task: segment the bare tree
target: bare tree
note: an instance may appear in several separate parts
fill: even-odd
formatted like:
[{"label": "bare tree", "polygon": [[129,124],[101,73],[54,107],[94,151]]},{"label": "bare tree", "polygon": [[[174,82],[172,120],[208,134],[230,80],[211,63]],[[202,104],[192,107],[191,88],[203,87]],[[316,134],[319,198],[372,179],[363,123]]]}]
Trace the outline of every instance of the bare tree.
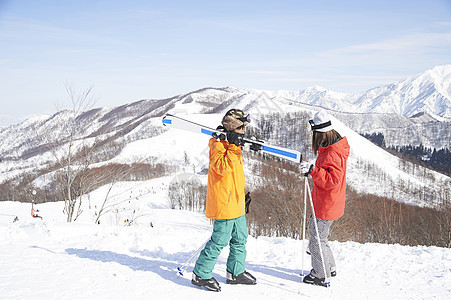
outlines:
[{"label": "bare tree", "polygon": [[[92,150],[95,146],[86,146],[85,139],[79,140],[84,126],[83,122],[80,117],[82,113],[90,109],[94,105],[94,101],[91,95],[93,87],[92,86],[83,91],[79,92],[73,85],[66,84],[66,90],[70,98],[72,105],[70,112],[69,118],[66,123],[66,127],[64,131],[66,141],[65,152],[60,160],[61,166],[65,171],[65,182],[63,183],[66,189],[65,208],[67,215],[67,221],[70,222],[73,220],[77,199],[80,199],[76,216],[77,218],[80,212],[82,195],[83,190],[73,188],[74,183],[78,177],[87,171],[92,161]],[[84,153],[76,157],[77,152],[75,146],[76,140],[80,141]]]},{"label": "bare tree", "polygon": [[80,91],[74,85],[66,83],[65,88],[71,103],[71,107],[65,110],[57,109],[60,113],[55,114],[55,118],[64,118],[62,122],[57,122],[57,127],[51,127],[47,124],[42,124],[34,129],[36,133],[37,138],[40,142],[54,158],[54,178],[56,182],[56,188],[65,202],[65,207],[64,211],[67,215],[67,222],[71,222],[81,214],[81,204],[82,196],[87,189],[84,189],[83,176],[87,172],[94,159],[96,148],[98,148],[100,138],[88,138],[84,135],[87,124],[89,120],[83,117],[83,113],[92,108],[95,102],[92,96],[93,85],[84,90]]},{"label": "bare tree", "polygon": [[108,188],[101,206],[97,214],[97,217],[94,223],[98,223],[100,221],[100,217],[114,209],[116,205],[129,200],[130,199],[125,199],[119,203],[113,203],[115,204],[110,203],[110,193],[117,182],[127,179],[125,178],[130,175],[136,165],[137,164],[132,164],[131,166],[127,165],[118,165],[111,167],[114,169],[108,174],[112,175],[108,181]]}]

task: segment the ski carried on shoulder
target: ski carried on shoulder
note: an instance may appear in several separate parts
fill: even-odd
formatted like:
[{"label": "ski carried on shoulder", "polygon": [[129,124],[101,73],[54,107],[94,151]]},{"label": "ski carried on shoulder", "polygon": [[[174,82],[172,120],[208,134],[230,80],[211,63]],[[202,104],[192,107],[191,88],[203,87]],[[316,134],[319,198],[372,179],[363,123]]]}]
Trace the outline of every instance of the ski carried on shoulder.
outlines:
[{"label": "ski carried on shoulder", "polygon": [[[175,128],[192,132],[205,134],[212,137],[214,133],[217,137],[224,133],[224,132],[186,120],[182,118],[170,114],[166,114],[162,120],[163,125],[171,128]],[[295,162],[299,163],[302,159],[302,154],[298,151],[289,149],[281,147],[268,145],[261,141],[244,138],[243,141],[250,144],[255,148],[256,146],[261,151],[265,153],[289,160]]]}]

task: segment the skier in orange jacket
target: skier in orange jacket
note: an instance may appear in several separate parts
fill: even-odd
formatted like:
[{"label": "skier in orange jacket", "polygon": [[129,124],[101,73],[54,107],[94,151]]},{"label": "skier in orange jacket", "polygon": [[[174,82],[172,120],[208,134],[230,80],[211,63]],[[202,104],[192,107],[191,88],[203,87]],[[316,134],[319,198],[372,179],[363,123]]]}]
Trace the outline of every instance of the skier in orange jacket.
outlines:
[{"label": "skier in orange jacket", "polygon": [[206,216],[214,221],[213,232],[211,238],[206,244],[195,264],[192,277],[192,283],[197,286],[204,287],[210,290],[221,291],[220,285],[211,274],[221,251],[225,246],[230,245],[230,250],[227,262],[226,283],[233,284],[246,284],[251,285],[256,284],[256,279],[250,273],[245,270],[246,244],[248,235],[246,219],[246,207],[245,182],[241,149],[243,143],[242,139],[246,130],[245,127],[250,121],[249,115],[238,109],[230,109],[221,120],[224,132],[223,136],[210,139],[209,144],[210,149],[206,209]]}]

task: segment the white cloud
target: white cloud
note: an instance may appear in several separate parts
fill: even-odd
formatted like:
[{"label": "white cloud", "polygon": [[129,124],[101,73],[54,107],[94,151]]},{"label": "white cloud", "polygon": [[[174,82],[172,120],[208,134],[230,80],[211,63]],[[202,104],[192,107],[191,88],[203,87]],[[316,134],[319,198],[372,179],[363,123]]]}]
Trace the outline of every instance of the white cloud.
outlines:
[{"label": "white cloud", "polygon": [[434,48],[436,52],[438,48],[443,48],[443,50],[448,52],[448,56],[451,52],[451,33],[420,33],[416,34],[412,34],[393,39],[389,39],[377,42],[350,46],[319,53],[319,57],[327,57],[334,58],[346,56],[353,56],[353,57],[361,55],[367,57],[372,55],[375,56],[379,56],[380,54],[391,55],[394,53],[413,53],[422,54],[428,52],[429,49]]}]

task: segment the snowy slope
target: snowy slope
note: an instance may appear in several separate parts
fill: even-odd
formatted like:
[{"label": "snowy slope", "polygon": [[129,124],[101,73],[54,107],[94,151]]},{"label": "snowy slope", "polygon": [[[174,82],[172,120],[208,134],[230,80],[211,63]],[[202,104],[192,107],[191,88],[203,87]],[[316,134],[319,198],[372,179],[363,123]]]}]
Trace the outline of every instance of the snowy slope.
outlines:
[{"label": "snowy slope", "polygon": [[[84,213],[79,221],[65,224],[62,203],[41,204],[37,206],[45,220],[33,219],[29,216],[30,204],[11,202],[0,202],[0,266],[0,299],[233,299],[449,299],[451,295],[451,249],[419,246],[413,247],[394,245],[346,243],[331,242],[337,264],[337,277],[332,278],[330,289],[302,284],[300,276],[302,261],[302,241],[287,238],[249,237],[247,245],[247,269],[258,278],[257,286],[230,286],[225,284],[225,266],[229,248],[224,249],[213,272],[223,289],[218,294],[191,286],[190,279],[193,265],[189,266],[183,277],[177,275],[176,269],[192,256],[197,248],[210,237],[212,227],[202,213],[172,210],[167,207],[167,187],[172,177],[166,177],[145,182],[117,184],[114,189],[116,203],[129,199],[116,206],[117,210],[102,219],[101,225],[93,225],[95,207],[101,202],[105,192],[102,188],[92,193],[90,199],[92,209],[88,207],[88,201],[84,201]],[[123,226],[123,220],[130,217],[131,210],[139,211],[135,224],[128,227]],[[309,256],[305,255],[303,269],[307,272],[310,268]],[[20,217],[18,222],[12,223],[15,216]]]}]

